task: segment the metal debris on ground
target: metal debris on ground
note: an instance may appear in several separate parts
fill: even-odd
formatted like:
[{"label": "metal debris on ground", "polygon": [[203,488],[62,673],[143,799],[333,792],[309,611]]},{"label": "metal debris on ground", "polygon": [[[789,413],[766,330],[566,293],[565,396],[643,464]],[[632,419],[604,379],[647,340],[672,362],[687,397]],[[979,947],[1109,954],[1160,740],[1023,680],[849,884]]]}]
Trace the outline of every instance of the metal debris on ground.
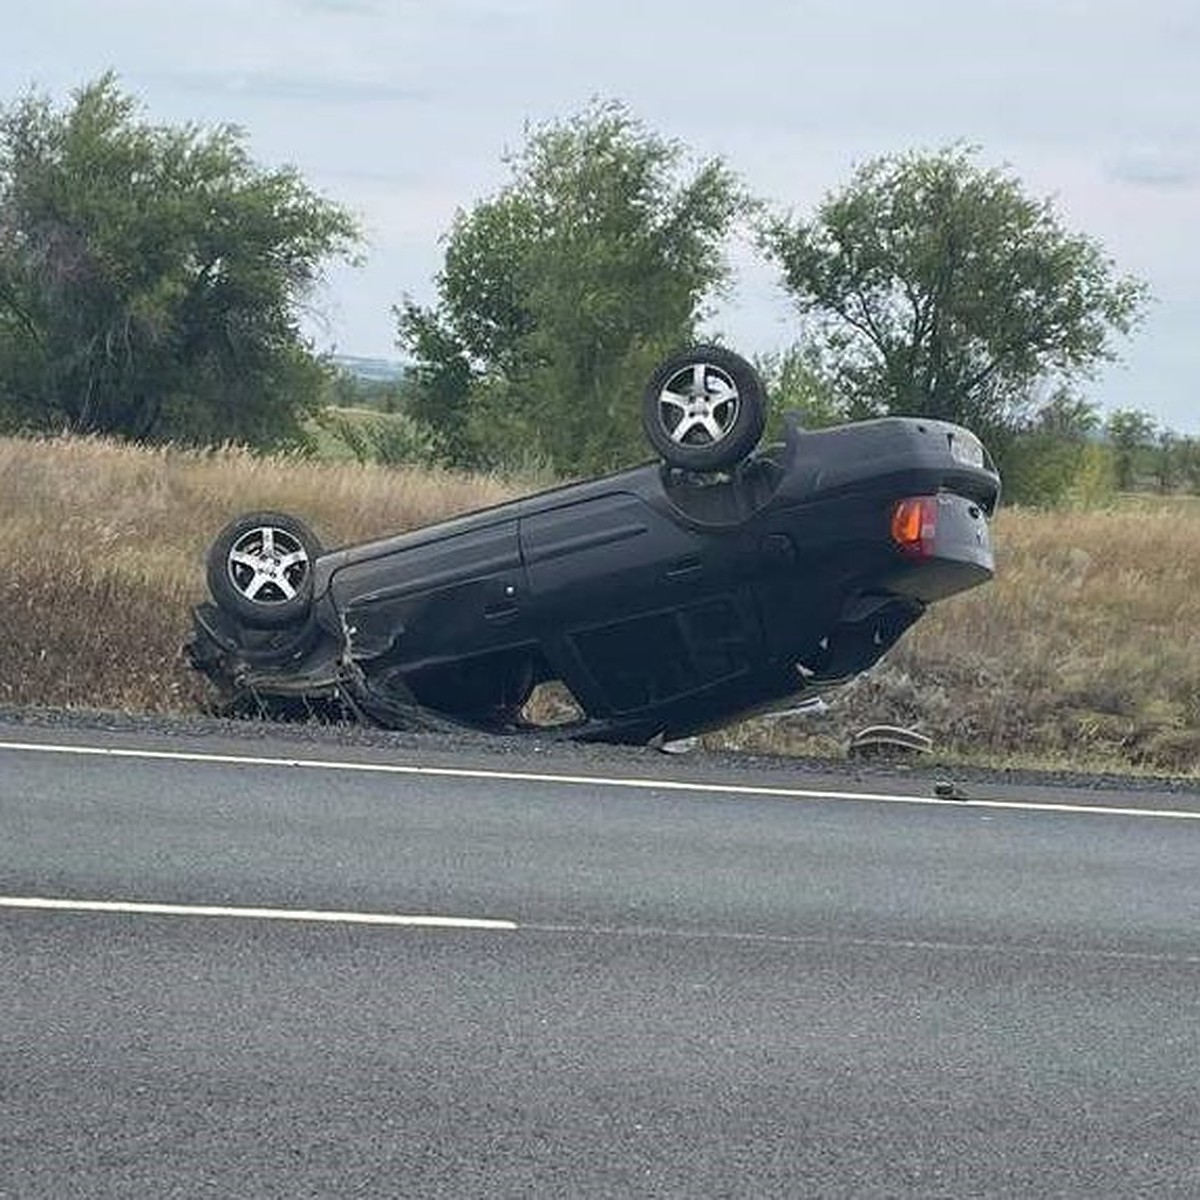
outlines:
[{"label": "metal debris on ground", "polygon": [[932,749],[932,738],[917,731],[903,727],[879,724],[864,728],[851,737],[847,750],[851,756],[897,752],[910,753],[925,753]]}]

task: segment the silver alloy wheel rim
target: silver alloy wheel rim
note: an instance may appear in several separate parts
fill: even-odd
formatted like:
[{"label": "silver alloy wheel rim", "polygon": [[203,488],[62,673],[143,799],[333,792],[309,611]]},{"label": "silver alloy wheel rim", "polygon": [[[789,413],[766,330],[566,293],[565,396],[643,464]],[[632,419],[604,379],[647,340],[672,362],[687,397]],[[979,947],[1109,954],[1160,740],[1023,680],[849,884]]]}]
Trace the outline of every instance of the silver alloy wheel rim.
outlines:
[{"label": "silver alloy wheel rim", "polygon": [[235,541],[228,554],[227,565],[229,579],[236,590],[250,602],[267,605],[279,604],[293,599],[299,592],[309,571],[309,555],[297,537],[287,531],[267,524],[247,531]]},{"label": "silver alloy wheel rim", "polygon": [[716,444],[727,436],[736,423],[740,407],[740,394],[731,376],[720,368],[710,363],[700,362],[684,368],[672,375],[659,395],[659,422],[672,441],[679,445]]}]

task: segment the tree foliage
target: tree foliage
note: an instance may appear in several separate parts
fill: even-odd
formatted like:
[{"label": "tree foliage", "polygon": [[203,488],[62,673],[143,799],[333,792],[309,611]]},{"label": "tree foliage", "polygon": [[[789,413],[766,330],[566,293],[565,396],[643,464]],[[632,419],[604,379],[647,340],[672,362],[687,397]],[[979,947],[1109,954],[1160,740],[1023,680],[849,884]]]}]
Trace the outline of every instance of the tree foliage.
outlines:
[{"label": "tree foliage", "polygon": [[1192,495],[1200,495],[1200,438],[1192,437],[1180,437],[1174,448],[1178,472],[1183,485]]},{"label": "tree foliage", "polygon": [[768,411],[767,437],[778,437],[782,431],[784,414],[793,415],[802,429],[817,429],[845,422],[849,417],[843,398],[837,394],[822,371],[819,351],[816,347],[797,343],[780,352],[770,353],[756,357],[754,364],[763,382]]},{"label": "tree foliage", "polygon": [[1090,505],[1109,501],[1115,492],[1112,449],[1098,440],[1100,417],[1096,407],[1065,388],[1058,388],[1038,411],[1025,419],[1019,427],[1000,432],[993,449],[1002,459],[1005,497],[1018,503],[1046,507],[1068,502]]},{"label": "tree foliage", "polygon": [[326,257],[349,254],[359,235],[349,214],[310,191],[293,169],[263,171],[249,159],[240,130],[147,125],[110,73],[82,87],[62,111],[33,93],[0,110],[0,422],[11,428],[70,431],[195,442],[228,440],[270,445],[295,433],[299,416],[319,399],[327,373],[299,333],[299,307],[310,294]]},{"label": "tree foliage", "polygon": [[1105,431],[1114,451],[1118,486],[1123,491],[1132,490],[1140,476],[1149,474],[1153,468],[1153,455],[1158,425],[1152,415],[1142,410],[1122,409],[1112,413],[1106,422]]},{"label": "tree foliage", "polygon": [[1099,363],[1114,358],[1113,337],[1133,329],[1148,297],[1144,283],[1119,275],[1096,241],[1065,230],[1050,201],[1029,199],[1011,174],[977,166],[973,147],[955,146],[938,151],[877,158],[858,170],[847,187],[825,198],[810,221],[774,217],[763,228],[763,248],[781,266],[784,283],[822,351],[822,368],[855,416],[907,412],[959,421],[986,435],[1019,427],[1040,408],[1039,397],[1093,372]]},{"label": "tree foliage", "polygon": [[536,128],[521,150],[507,159],[512,178],[497,194],[458,214],[447,237],[445,258],[432,308],[407,301],[397,310],[400,342],[417,363],[421,388],[410,409],[437,432],[448,458],[458,463],[487,465],[525,458],[567,473],[601,470],[643,455],[636,401],[651,370],[664,355],[693,339],[704,301],[727,277],[721,244],[745,202],[731,174],[720,161],[708,161],[684,176],[683,148],[648,131],[619,103],[596,103],[573,119]]}]

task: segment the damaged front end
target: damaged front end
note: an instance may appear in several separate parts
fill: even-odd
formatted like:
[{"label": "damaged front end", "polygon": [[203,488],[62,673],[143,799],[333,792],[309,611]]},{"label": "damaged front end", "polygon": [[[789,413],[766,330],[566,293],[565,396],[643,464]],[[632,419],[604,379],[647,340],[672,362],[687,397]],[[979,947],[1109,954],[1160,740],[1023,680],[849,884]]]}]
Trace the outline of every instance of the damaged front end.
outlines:
[{"label": "damaged front end", "polygon": [[187,662],[213,684],[219,697],[217,707],[225,713],[329,719],[349,718],[388,728],[445,732],[481,728],[475,723],[453,719],[422,704],[396,672],[378,679],[367,673],[356,655],[349,629],[332,633],[313,615],[301,628],[257,629],[243,627],[210,601],[193,607],[193,628],[182,649]]}]

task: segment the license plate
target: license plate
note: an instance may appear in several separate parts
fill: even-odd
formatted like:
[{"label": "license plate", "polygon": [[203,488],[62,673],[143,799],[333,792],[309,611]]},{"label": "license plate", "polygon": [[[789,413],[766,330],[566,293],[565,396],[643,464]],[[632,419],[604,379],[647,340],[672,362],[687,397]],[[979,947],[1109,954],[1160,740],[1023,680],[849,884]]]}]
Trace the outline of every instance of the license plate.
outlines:
[{"label": "license plate", "polygon": [[960,463],[974,468],[983,468],[985,464],[985,458],[983,446],[977,438],[963,431],[958,431],[949,435],[951,453],[953,458]]}]

